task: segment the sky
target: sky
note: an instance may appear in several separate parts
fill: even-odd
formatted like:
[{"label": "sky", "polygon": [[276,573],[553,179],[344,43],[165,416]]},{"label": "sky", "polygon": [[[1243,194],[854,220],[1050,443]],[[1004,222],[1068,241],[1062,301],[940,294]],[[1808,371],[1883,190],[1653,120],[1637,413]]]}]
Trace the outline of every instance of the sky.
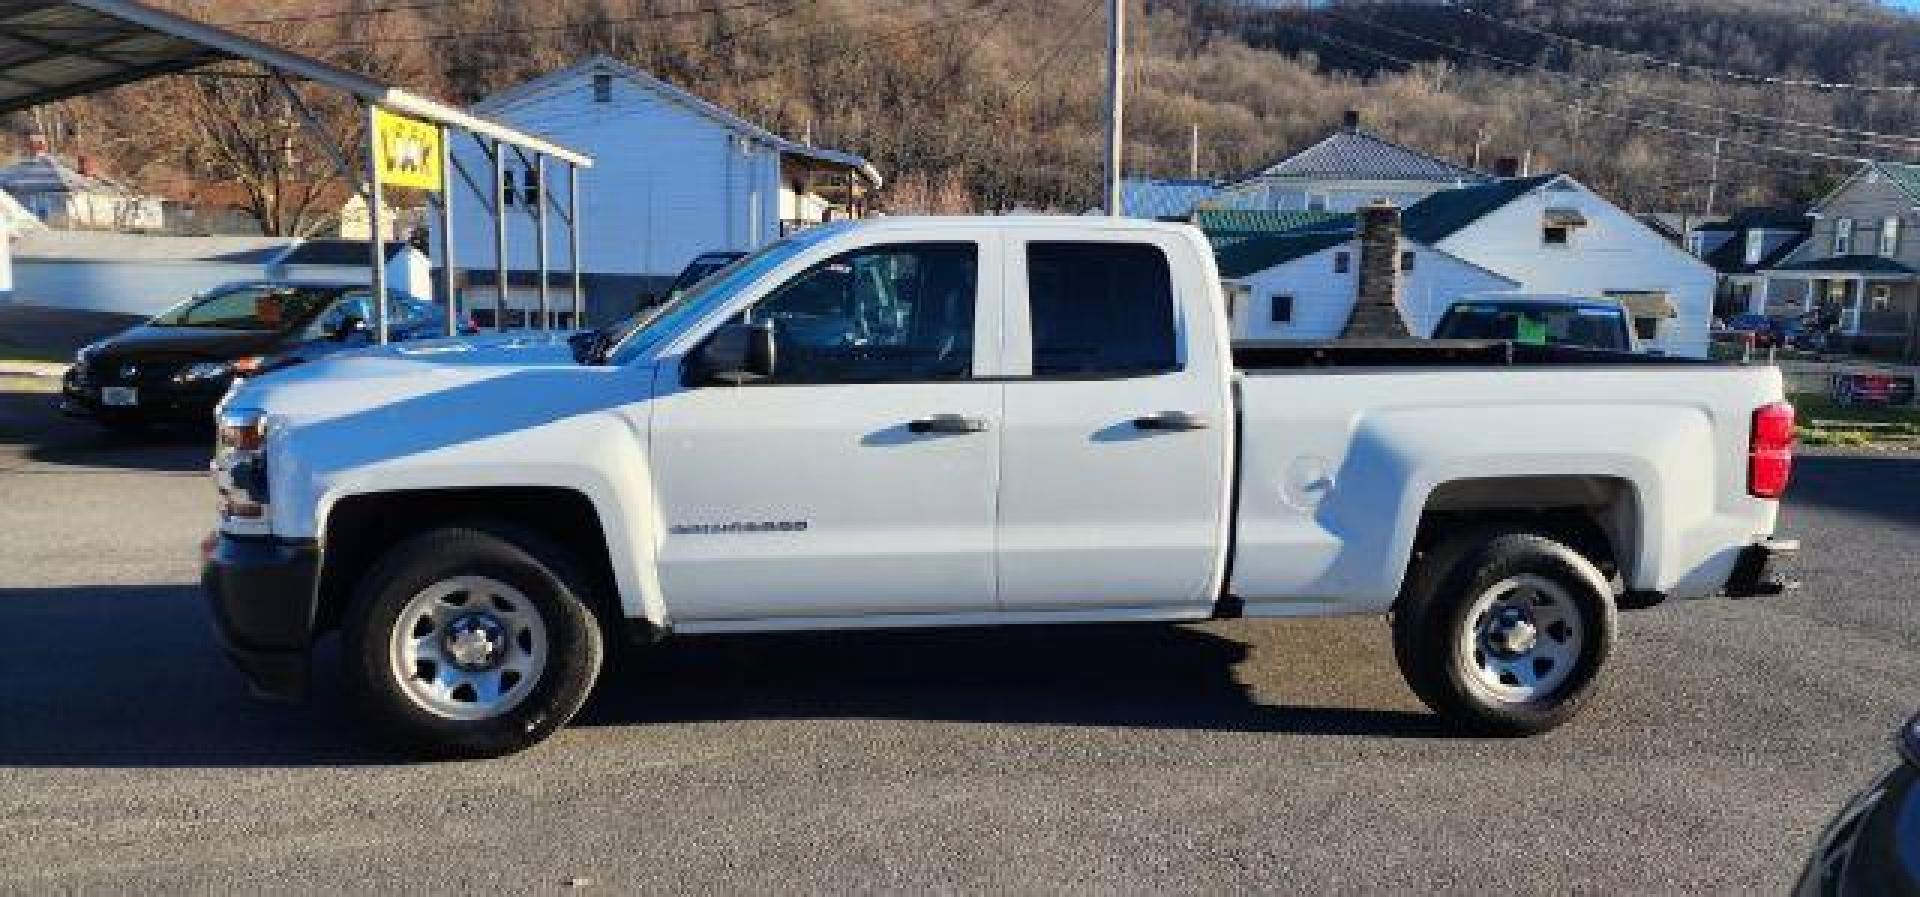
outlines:
[{"label": "sky", "polygon": [[1920,12],[1920,0],[1881,0],[1885,5],[1911,12]]}]

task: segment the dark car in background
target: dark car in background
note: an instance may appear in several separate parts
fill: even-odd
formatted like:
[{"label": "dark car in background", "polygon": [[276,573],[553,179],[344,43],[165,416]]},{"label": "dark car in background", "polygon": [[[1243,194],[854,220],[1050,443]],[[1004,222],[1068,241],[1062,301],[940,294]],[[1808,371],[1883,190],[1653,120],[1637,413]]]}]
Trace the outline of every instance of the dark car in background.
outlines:
[{"label": "dark car in background", "polygon": [[1462,300],[1450,306],[1435,327],[1432,338],[1466,340],[1508,340],[1523,344],[1623,352],[1637,351],[1637,342],[1627,311],[1617,300],[1518,294]]},{"label": "dark car in background", "polygon": [[[66,413],[90,417],[112,429],[134,429],[156,422],[205,422],[234,378],[277,369],[372,343],[372,292],[365,284],[262,282],[231,284],[192,298],[138,326],[81,349],[64,379],[61,404]],[[444,307],[390,292],[388,298],[389,335],[396,341],[448,336],[449,329]]]},{"label": "dark car in background", "polygon": [[1902,762],[1853,798],[1829,824],[1821,836],[1794,892],[1799,897],[1913,897],[1920,894],[1920,715],[1903,726],[1897,739]]},{"label": "dark car in background", "polygon": [[688,264],[675,279],[661,298],[661,303],[670,302],[704,280],[746,255],[744,252],[730,251],[715,251],[701,254]]}]

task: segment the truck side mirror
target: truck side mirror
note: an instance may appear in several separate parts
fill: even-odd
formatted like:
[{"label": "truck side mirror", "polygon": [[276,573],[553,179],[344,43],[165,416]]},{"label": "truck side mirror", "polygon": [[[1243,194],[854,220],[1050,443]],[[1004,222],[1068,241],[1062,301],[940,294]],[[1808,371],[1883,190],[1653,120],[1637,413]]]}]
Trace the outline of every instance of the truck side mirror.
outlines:
[{"label": "truck side mirror", "polygon": [[689,358],[685,368],[685,384],[692,386],[719,384],[738,385],[771,377],[776,369],[777,350],[773,328],[766,324],[728,324],[713,333]]}]

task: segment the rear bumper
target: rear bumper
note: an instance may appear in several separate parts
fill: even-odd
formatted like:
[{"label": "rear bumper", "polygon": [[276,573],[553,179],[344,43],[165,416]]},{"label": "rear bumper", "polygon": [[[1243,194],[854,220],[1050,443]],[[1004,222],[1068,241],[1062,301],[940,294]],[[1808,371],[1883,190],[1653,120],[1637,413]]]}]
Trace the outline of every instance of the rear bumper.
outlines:
[{"label": "rear bumper", "polygon": [[1785,576],[1781,569],[1785,561],[1793,556],[1799,549],[1799,542],[1795,540],[1769,538],[1742,548],[1724,589],[1726,596],[1737,598],[1777,595],[1798,587],[1798,583]]},{"label": "rear bumper", "polygon": [[314,541],[219,536],[213,542],[203,565],[202,580],[222,646],[258,695],[289,700],[303,698],[307,688],[320,570],[320,552]]}]

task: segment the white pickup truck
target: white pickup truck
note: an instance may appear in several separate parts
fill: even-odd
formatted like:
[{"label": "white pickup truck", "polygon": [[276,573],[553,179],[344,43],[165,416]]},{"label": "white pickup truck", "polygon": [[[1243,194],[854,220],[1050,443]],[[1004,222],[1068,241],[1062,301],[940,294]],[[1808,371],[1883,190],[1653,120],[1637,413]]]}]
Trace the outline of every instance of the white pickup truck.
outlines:
[{"label": "white pickup truck", "polygon": [[219,531],[208,541],[204,580],[226,648],[261,693],[304,694],[313,641],[340,630],[346,683],[367,713],[415,750],[478,757],[525,749],[564,725],[589,695],[609,646],[708,633],[1390,614],[1396,655],[1413,690],[1439,714],[1480,732],[1527,735],[1563,723],[1591,691],[1615,636],[1615,609],[1683,597],[1777,592],[1771,561],[1792,544],[1772,537],[1791,458],[1792,417],[1777,370],[1496,343],[1230,344],[1217,272],[1204,237],[1185,226],[1092,218],[885,219],[807,230],[737,262],[666,307],[573,347],[541,340],[416,343],[362,351],[247,381],[224,399],[218,422]]}]

